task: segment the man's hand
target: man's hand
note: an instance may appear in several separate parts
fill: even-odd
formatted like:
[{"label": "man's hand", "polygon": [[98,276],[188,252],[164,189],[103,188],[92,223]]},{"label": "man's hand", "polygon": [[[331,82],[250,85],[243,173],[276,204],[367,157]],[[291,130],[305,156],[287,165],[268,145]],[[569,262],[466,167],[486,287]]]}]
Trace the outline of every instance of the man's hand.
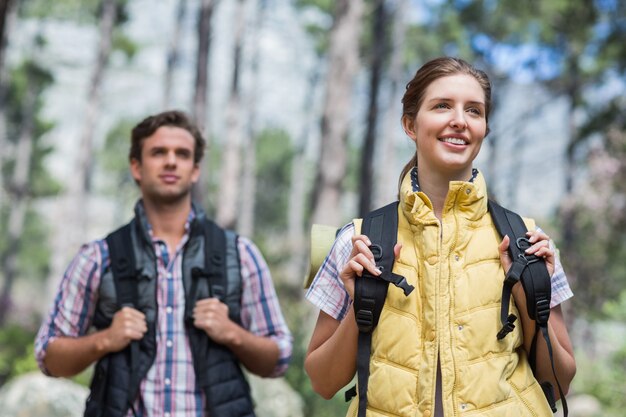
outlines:
[{"label": "man's hand", "polygon": [[193,311],[194,326],[205,331],[210,338],[217,343],[229,346],[237,343],[237,331],[239,327],[236,323],[232,322],[228,316],[229,310],[227,305],[221,302],[216,298],[208,298],[197,301]]},{"label": "man's hand", "polygon": [[105,349],[110,352],[114,352],[121,351],[133,341],[142,339],[148,329],[145,316],[142,312],[130,307],[124,307],[116,312],[114,316],[110,327],[106,329],[104,341],[106,344]]}]

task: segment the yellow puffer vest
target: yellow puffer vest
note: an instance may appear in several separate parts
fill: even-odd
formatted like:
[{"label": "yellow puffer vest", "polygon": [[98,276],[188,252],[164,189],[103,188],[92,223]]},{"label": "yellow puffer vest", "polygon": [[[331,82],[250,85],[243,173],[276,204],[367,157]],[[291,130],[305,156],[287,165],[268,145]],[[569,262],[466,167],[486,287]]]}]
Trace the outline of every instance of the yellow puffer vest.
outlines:
[{"label": "yellow puffer vest", "polygon": [[[413,193],[409,174],[403,181],[399,209],[398,242],[402,243],[401,253],[394,265],[394,272],[403,276],[416,288],[407,298],[400,289],[390,285],[379,323],[373,334],[367,412],[367,417],[410,416],[433,416],[438,356],[441,365],[443,410],[446,417],[457,416],[509,417],[548,416],[552,414],[541,388],[534,378],[522,346],[521,324],[502,340],[497,340],[496,335],[501,326],[500,319],[501,292],[504,274],[498,255],[499,235],[487,210],[487,194],[485,180],[479,172],[473,182],[451,182],[440,223],[434,214],[431,202],[423,192]],[[358,402],[357,396],[350,405],[348,416],[357,416]],[[520,317],[513,302],[510,311]],[[526,224],[534,228],[531,220]]]}]

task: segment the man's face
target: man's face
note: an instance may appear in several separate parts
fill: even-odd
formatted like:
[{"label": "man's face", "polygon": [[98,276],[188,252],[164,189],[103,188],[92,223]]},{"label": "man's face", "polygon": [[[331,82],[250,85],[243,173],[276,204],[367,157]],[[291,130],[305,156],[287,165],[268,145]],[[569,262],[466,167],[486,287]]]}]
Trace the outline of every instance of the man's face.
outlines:
[{"label": "man's face", "polygon": [[190,198],[192,185],[199,179],[199,167],[194,162],[194,137],[186,130],[178,127],[168,126],[162,126],[142,142],[141,161],[134,159],[130,162],[132,175],[139,185],[143,198],[154,202],[167,203],[175,202],[181,199]]}]

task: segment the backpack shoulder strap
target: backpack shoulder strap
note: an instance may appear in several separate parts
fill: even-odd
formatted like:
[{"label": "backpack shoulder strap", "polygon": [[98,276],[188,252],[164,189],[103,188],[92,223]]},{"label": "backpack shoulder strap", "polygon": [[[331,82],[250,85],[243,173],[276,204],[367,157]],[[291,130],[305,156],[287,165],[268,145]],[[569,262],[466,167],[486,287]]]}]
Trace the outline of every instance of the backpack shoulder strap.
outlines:
[{"label": "backpack shoulder strap", "polygon": [[[132,238],[132,233],[133,221],[109,234],[106,238],[110,261],[110,266],[116,291],[118,305],[120,309],[124,307],[138,308],[138,273],[135,263],[135,253]],[[140,340],[135,340],[130,343],[128,350],[130,367],[130,379],[129,386],[134,387],[139,386],[138,365],[139,367],[140,344]],[[132,400],[135,396],[131,394],[128,400],[130,408],[134,411]]]},{"label": "backpack shoulder strap", "polygon": [[[365,271],[355,282],[354,308],[357,325],[359,329],[357,361],[357,381],[359,399],[358,416],[365,417],[371,350],[371,342],[372,332],[378,323],[386,297],[389,283],[392,283],[403,290],[406,297],[415,288],[407,282],[405,278],[392,272],[393,263],[395,259],[394,249],[397,239],[398,221],[397,201],[367,214],[363,219],[361,227],[361,234],[367,235],[372,243],[370,248],[374,256],[377,267],[383,272],[378,278]],[[355,390],[349,390],[346,394],[346,399],[352,398]]]},{"label": "backpack shoulder strap", "polygon": [[[503,285],[501,308],[501,317],[502,327],[497,335],[497,339],[503,339],[515,326],[516,315],[508,314],[513,285],[521,280],[526,298],[526,307],[530,318],[536,322],[536,331],[534,335],[529,356],[529,360],[532,370],[536,372],[536,362],[537,336],[541,332],[546,342],[553,372],[563,404],[564,416],[568,414],[567,405],[564,394],[556,376],[552,351],[547,325],[550,313],[551,287],[551,279],[543,259],[536,256],[526,254],[525,250],[532,245],[526,237],[527,229],[523,219],[516,213],[502,207],[493,201],[488,200],[488,208],[496,228],[501,236],[510,236],[509,251],[513,263],[506,275]],[[540,383],[553,412],[556,412],[556,407],[553,388],[549,382],[545,381]]]},{"label": "backpack shoulder strap", "polygon": [[225,230],[225,249],[226,293],[224,301],[229,307],[229,315],[231,319],[241,325],[241,319],[240,314],[241,308],[242,282],[240,256],[238,246],[238,242],[239,236],[234,232],[230,230]]},{"label": "backpack shoulder strap", "polygon": [[236,322],[240,323],[241,281],[240,259],[237,243],[238,237],[234,232],[223,229],[206,217],[202,222],[202,230],[204,241],[204,268],[194,267],[191,271],[192,279],[190,289],[191,302],[186,314],[187,319],[191,319],[192,309],[197,299],[199,279],[207,279],[206,283],[210,297],[214,297],[228,305],[230,319]]},{"label": "backpack shoulder strap", "polygon": [[134,248],[133,248],[131,232],[132,222],[112,232],[106,238],[110,261],[110,267],[112,272],[117,295],[117,300],[120,307],[129,306],[135,308],[138,300],[135,260]]}]

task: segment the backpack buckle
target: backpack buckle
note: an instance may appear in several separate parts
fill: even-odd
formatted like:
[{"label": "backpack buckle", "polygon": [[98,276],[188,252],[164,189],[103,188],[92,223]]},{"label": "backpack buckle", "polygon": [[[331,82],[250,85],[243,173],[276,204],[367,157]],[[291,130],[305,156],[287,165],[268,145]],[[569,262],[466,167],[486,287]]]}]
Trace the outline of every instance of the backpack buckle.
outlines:
[{"label": "backpack buckle", "polygon": [[356,312],[355,316],[357,325],[360,332],[368,333],[372,331],[373,325],[373,312],[365,309],[361,309]]},{"label": "backpack buckle", "polygon": [[547,323],[550,315],[550,304],[548,300],[543,298],[536,302],[536,317],[535,319],[537,323],[543,324]]},{"label": "backpack buckle", "polygon": [[520,237],[516,239],[516,245],[521,252],[518,256],[521,259],[528,265],[539,261],[540,259],[533,254],[529,255],[525,254],[525,250],[532,246],[531,242],[525,237]]},{"label": "backpack buckle", "polygon": [[517,318],[514,314],[510,314],[507,318],[507,322],[503,324],[502,328],[500,330],[497,334],[497,339],[500,340],[504,338],[509,333],[514,330],[515,326],[514,322]]}]

